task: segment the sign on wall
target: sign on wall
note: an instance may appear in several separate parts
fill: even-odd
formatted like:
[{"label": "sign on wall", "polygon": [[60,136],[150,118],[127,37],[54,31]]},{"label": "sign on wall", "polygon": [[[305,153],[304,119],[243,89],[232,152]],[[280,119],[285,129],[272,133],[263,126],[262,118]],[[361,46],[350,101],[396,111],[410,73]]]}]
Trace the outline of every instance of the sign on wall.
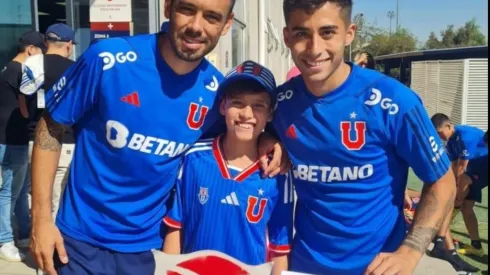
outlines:
[{"label": "sign on wall", "polygon": [[130,36],[131,31],[130,30],[132,25],[128,22],[91,22],[90,26],[91,32],[91,41],[99,39],[104,39],[116,37],[126,36]]},{"label": "sign on wall", "polygon": [[132,22],[132,17],[131,0],[90,0],[90,22]]}]

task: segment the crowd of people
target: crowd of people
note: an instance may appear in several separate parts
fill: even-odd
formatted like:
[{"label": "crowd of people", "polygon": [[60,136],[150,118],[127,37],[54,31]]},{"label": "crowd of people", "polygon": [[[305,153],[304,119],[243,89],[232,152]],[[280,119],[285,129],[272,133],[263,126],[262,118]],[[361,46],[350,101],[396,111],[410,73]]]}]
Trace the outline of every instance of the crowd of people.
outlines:
[{"label": "crowd of people", "polygon": [[[19,261],[26,257],[17,248],[28,245],[39,268],[51,275],[116,274],[154,274],[156,262],[151,250],[162,250],[168,254],[185,254],[203,250],[217,250],[251,266],[273,261],[272,275],[288,270],[310,274],[412,274],[430,243],[446,240],[454,206],[463,212],[469,230],[474,230],[471,212],[489,172],[473,156],[487,160],[486,146],[462,144],[465,129],[454,126],[447,120],[440,124],[430,119],[416,93],[398,81],[374,70],[374,59],[366,53],[354,63],[344,61],[344,50],[354,39],[356,27],[351,20],[353,4],[351,0],[285,0],[283,6],[285,21],[284,38],[297,69],[289,73],[287,83],[277,85],[272,72],[254,61],[245,61],[224,76],[205,58],[232,26],[234,1],[192,0],[165,1],[165,15],[169,20],[159,33],[101,40],[93,43],[74,64],[67,59],[75,42],[73,30],[62,24],[52,25],[44,35],[34,32],[25,33],[20,40],[19,54],[2,73],[0,96],[0,155],[2,162],[0,255],[8,260]],[[404,213],[409,167],[424,183],[413,221],[407,231]],[[18,238],[15,243],[10,217],[13,213],[19,224]],[[482,251],[476,235],[465,251]],[[454,151],[446,150],[442,139],[457,139]],[[19,151],[14,155],[22,160],[13,165],[9,147]],[[33,196],[30,216],[28,202],[29,191]],[[30,158],[29,139],[33,150]]]}]

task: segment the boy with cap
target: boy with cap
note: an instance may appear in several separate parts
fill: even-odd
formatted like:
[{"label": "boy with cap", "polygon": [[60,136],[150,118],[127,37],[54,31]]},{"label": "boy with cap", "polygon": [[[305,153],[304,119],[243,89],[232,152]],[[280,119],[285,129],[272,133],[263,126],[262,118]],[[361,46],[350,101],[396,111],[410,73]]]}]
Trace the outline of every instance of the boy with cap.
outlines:
[{"label": "boy with cap", "polygon": [[19,227],[19,239],[27,239],[30,231],[30,221],[28,201],[28,193],[30,189],[29,180],[26,180],[28,164],[27,110],[24,97],[19,94],[19,89],[22,73],[22,63],[30,56],[42,54],[45,48],[43,35],[37,32],[30,31],[25,33],[20,37],[18,45],[18,52],[14,59],[7,64],[0,73],[0,171],[3,171],[0,175],[0,257],[8,261],[20,261],[24,259],[25,255],[19,251],[14,242],[14,236],[10,218],[14,211]]},{"label": "boy with cap", "polygon": [[[290,242],[292,238],[293,190],[290,175],[262,179],[259,172],[259,157],[257,153],[257,142],[267,123],[271,121],[275,104],[275,81],[271,71],[252,61],[246,61],[230,72],[220,86],[221,99],[220,104],[220,113],[225,116],[227,132],[222,136],[198,142],[187,152],[182,162],[177,182],[173,206],[163,221],[170,227],[164,243],[164,252],[171,254],[188,253],[203,250],[212,250],[219,251],[250,265],[258,265],[270,260],[274,261],[273,275],[287,269],[287,255],[290,250]],[[272,258],[268,258],[269,251]]]}]

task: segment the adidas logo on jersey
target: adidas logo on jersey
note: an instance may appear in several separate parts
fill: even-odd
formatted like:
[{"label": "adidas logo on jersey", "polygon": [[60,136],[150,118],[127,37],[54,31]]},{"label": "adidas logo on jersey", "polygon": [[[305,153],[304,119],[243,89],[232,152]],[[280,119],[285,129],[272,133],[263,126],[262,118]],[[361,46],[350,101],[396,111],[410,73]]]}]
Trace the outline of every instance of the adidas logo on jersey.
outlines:
[{"label": "adidas logo on jersey", "polygon": [[140,107],[140,103],[138,91],[137,93],[136,91],[132,93],[121,98],[121,101],[137,107]]},{"label": "adidas logo on jersey", "polygon": [[239,206],[239,202],[238,200],[235,192],[233,192],[229,195],[225,197],[227,198],[222,199],[221,202],[222,204],[226,204],[230,205]]}]

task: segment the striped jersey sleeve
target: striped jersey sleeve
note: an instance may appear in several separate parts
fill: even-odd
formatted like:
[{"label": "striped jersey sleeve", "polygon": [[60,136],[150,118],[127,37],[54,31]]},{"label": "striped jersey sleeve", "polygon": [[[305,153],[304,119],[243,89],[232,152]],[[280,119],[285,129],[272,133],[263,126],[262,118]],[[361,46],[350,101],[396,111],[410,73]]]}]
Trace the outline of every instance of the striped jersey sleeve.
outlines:
[{"label": "striped jersey sleeve", "polygon": [[279,196],[268,224],[269,250],[281,254],[286,254],[290,252],[293,232],[293,216],[294,200],[293,177],[290,172],[283,176],[278,176],[277,180]]},{"label": "striped jersey sleeve", "polygon": [[172,205],[167,214],[164,218],[164,222],[168,227],[176,229],[181,229],[183,221],[183,205],[182,201],[184,200],[185,196],[183,189],[183,185],[185,181],[185,176],[187,165],[186,161],[189,157],[189,155],[194,154],[205,151],[208,151],[212,149],[212,139],[203,139],[196,142],[185,154],[179,169],[178,175],[176,181],[175,187],[173,191],[173,200]]},{"label": "striped jersey sleeve", "polygon": [[173,192],[173,200],[172,205],[167,214],[164,218],[164,222],[168,227],[176,229],[182,229],[182,219],[183,221],[182,213],[183,209],[182,208],[182,176],[184,165],[182,164],[179,169],[179,172]]},{"label": "striped jersey sleeve", "polygon": [[450,163],[445,148],[436,131],[419,97],[412,91],[407,88],[403,88],[398,91],[399,98],[397,101],[399,105],[399,113],[388,117],[389,129],[389,135],[397,153],[401,157],[406,161],[420,179],[426,183],[433,183],[445,175],[450,167]]}]

